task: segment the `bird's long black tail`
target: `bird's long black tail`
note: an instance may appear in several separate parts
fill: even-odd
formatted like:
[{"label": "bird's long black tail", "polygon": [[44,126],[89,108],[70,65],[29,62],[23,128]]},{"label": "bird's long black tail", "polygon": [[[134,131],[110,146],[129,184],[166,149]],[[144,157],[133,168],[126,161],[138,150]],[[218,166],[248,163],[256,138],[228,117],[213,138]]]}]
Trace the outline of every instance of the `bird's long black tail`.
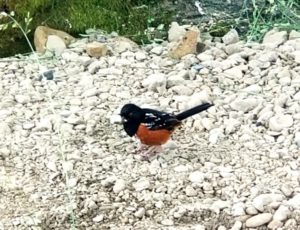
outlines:
[{"label": "bird's long black tail", "polygon": [[197,106],[180,113],[176,115],[176,118],[179,120],[183,120],[189,117],[206,110],[210,107],[214,105],[213,104],[207,103],[200,105]]}]

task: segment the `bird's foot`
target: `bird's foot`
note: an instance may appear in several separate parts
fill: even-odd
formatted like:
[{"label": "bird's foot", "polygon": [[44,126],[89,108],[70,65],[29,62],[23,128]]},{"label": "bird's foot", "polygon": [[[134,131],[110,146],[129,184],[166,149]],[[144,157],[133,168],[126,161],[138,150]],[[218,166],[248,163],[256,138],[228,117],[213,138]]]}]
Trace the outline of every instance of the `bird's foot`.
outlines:
[{"label": "bird's foot", "polygon": [[141,143],[140,144],[138,148],[137,147],[136,153],[140,154],[145,151],[150,147]]},{"label": "bird's foot", "polygon": [[148,160],[153,157],[162,152],[162,148],[159,144],[159,146],[151,146],[151,147],[146,150],[148,151],[141,151],[140,154],[142,156],[143,160]]}]

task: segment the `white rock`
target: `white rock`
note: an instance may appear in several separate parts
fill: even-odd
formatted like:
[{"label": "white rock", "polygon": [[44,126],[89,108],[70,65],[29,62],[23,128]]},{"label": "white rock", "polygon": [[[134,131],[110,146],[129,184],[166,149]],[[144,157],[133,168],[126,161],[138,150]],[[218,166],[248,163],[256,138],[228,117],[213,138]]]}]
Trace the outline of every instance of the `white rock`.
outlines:
[{"label": "white rock", "polygon": [[215,58],[211,55],[206,53],[201,53],[197,55],[197,57],[201,62],[210,61],[214,59]]},{"label": "white rock", "polygon": [[95,222],[98,223],[98,222],[102,222],[104,218],[105,217],[101,214],[99,215],[98,215],[92,219],[94,223]]},{"label": "white rock", "polygon": [[223,72],[223,74],[227,77],[231,79],[242,79],[244,75],[242,71],[239,67],[235,67],[228,69]]},{"label": "white rock", "polygon": [[262,212],[264,211],[264,206],[268,205],[273,202],[283,201],[284,197],[282,194],[261,194],[254,198],[253,202],[253,206],[258,210]]},{"label": "white rock", "polygon": [[117,181],[116,179],[115,186],[114,184],[113,189],[114,193],[118,194],[119,193],[125,189],[126,187],[126,182],[122,179],[118,179]]},{"label": "white rock", "polygon": [[144,81],[143,79],[142,85],[152,91],[156,91],[160,92],[162,90],[166,89],[166,83],[167,85],[166,77],[165,75],[161,73],[156,73],[158,74],[153,74],[148,76]]},{"label": "white rock", "polygon": [[193,226],[192,225],[192,230],[206,230],[205,226],[201,224],[197,224]]},{"label": "white rock", "polygon": [[240,221],[235,221],[235,222],[231,229],[229,230],[238,230],[242,229],[243,223]]},{"label": "white rock", "polygon": [[96,96],[99,92],[99,90],[95,87],[85,90],[82,94],[82,97],[89,97]]},{"label": "white rock", "polygon": [[193,94],[193,90],[190,88],[186,86],[182,85],[177,85],[173,87],[170,89],[178,95],[185,95],[189,96]]},{"label": "white rock", "polygon": [[274,114],[274,112],[272,111],[266,111],[262,113],[260,113],[260,114],[257,121],[257,124],[261,124],[263,125],[268,124],[270,119]]},{"label": "white rock", "polygon": [[83,65],[85,67],[86,67],[92,63],[93,59],[91,57],[87,56],[79,56],[78,58],[77,56],[77,61]]},{"label": "white rock", "polygon": [[170,26],[170,28],[168,32],[168,38],[169,42],[175,42],[177,41],[184,36],[186,32],[185,28],[181,26],[176,22],[172,22]]},{"label": "white rock", "polygon": [[275,47],[279,45],[284,43],[287,39],[287,31],[282,31],[278,32],[278,31],[274,29],[275,30],[270,30],[270,31],[266,33],[263,39],[263,44],[272,45],[272,47]]},{"label": "white rock", "polygon": [[272,217],[272,214],[270,213],[261,213],[263,214],[259,214],[248,219],[247,219],[246,223],[246,227],[251,228],[255,228],[263,225],[266,224],[271,221]]},{"label": "white rock", "polygon": [[78,54],[69,50],[67,50],[61,54],[61,58],[67,61],[69,61],[78,60],[79,56]]},{"label": "white rock", "polygon": [[300,101],[300,91],[299,91],[293,96],[294,100],[296,100]]},{"label": "white rock", "polygon": [[241,111],[245,113],[250,111],[256,107],[260,102],[260,100],[256,98],[246,98],[244,99],[240,98],[236,98],[231,104],[230,102],[230,106],[233,110],[237,111]]},{"label": "white rock", "polygon": [[46,167],[52,171],[56,172],[57,170],[55,161],[49,161],[46,166]]},{"label": "white rock", "polygon": [[67,186],[70,187],[75,187],[76,186],[78,181],[77,178],[70,178],[67,182]]},{"label": "white rock", "polygon": [[251,85],[241,90],[248,93],[251,93],[256,94],[261,92],[262,88],[262,87],[256,84],[252,84],[254,85]]},{"label": "white rock", "polygon": [[193,183],[202,183],[204,180],[204,174],[200,171],[196,171],[192,172],[189,176],[189,180]]},{"label": "white rock", "polygon": [[245,209],[247,210],[245,210],[248,215],[254,215],[258,214],[258,210],[253,206],[250,206]]},{"label": "white rock", "polygon": [[169,88],[173,86],[180,85],[182,85],[185,81],[185,79],[180,75],[175,74],[170,76],[169,76],[167,80],[167,88]]},{"label": "white rock", "polygon": [[75,125],[82,123],[82,122],[81,118],[75,115],[76,114],[71,114],[68,118],[64,119],[67,123]]},{"label": "white rock", "polygon": [[232,215],[235,216],[241,216],[245,215],[245,204],[242,202],[241,202],[234,204],[232,207]]},{"label": "white rock", "polygon": [[163,47],[161,46],[157,46],[155,47],[150,51],[153,53],[157,55],[161,55],[163,51]]},{"label": "white rock", "polygon": [[101,67],[102,66],[102,62],[98,61],[94,61],[90,63],[88,67],[88,72],[92,74],[96,73]]},{"label": "white rock", "polygon": [[165,226],[170,226],[174,225],[174,224],[173,220],[169,219],[165,219],[161,221],[161,224]]},{"label": "white rock", "polygon": [[213,211],[218,214],[222,210],[225,208],[226,208],[230,207],[230,203],[229,201],[217,200],[218,201],[214,201],[210,208]]},{"label": "white rock", "polygon": [[188,185],[185,190],[185,192],[188,197],[192,197],[197,195],[197,191],[191,186]]},{"label": "white rock", "polygon": [[9,125],[5,122],[0,122],[0,139],[7,137],[10,133],[11,135],[11,129]]},{"label": "white rock", "polygon": [[48,117],[44,117],[46,118],[41,118],[39,122],[36,123],[36,128],[33,130],[38,131],[52,130],[52,123],[50,118]]},{"label": "white rock", "polygon": [[121,116],[116,114],[114,114],[110,116],[110,123],[113,124],[121,124],[122,120]]},{"label": "white rock", "polygon": [[284,184],[281,186],[281,190],[283,194],[287,197],[290,197],[292,195],[293,191],[292,187],[288,185]]},{"label": "white rock", "polygon": [[292,53],[294,57],[295,62],[300,64],[300,50],[296,50],[298,51],[295,51]]},{"label": "white rock", "polygon": [[216,144],[220,138],[224,136],[223,131],[221,128],[215,128],[211,130],[210,129],[209,136],[209,142],[212,144]]},{"label": "white rock", "polygon": [[300,193],[297,193],[297,194],[292,197],[294,198],[289,199],[287,203],[289,205],[295,209],[299,210],[300,208]]},{"label": "white rock", "polygon": [[73,170],[74,166],[73,162],[71,161],[66,161],[62,162],[63,173],[65,173],[63,174],[69,173]]},{"label": "white rock", "polygon": [[18,103],[23,104],[29,103],[30,101],[30,97],[25,95],[15,95],[15,99]]},{"label": "white rock", "polygon": [[139,179],[135,184],[134,182],[133,186],[137,192],[138,192],[148,189],[150,187],[150,183],[148,179],[146,178],[143,178]]},{"label": "white rock", "polygon": [[108,187],[114,184],[117,179],[116,176],[112,175],[113,176],[108,176],[105,180],[101,181],[101,183],[104,187]]},{"label": "white rock", "polygon": [[143,60],[147,59],[147,55],[143,52],[136,52],[135,55],[135,59],[139,61],[143,61]]},{"label": "white rock", "polygon": [[281,204],[274,214],[273,217],[274,220],[283,221],[284,221],[290,216],[291,212],[289,208],[289,207],[282,205]]},{"label": "white rock", "polygon": [[236,119],[231,118],[229,119],[224,120],[225,129],[225,133],[227,134],[231,134],[237,131],[241,124],[241,122]]},{"label": "white rock", "polygon": [[64,42],[59,36],[53,35],[49,35],[47,40],[46,45],[47,50],[48,50],[55,53],[56,57],[57,56],[61,55],[66,48],[66,44]]},{"label": "white rock", "polygon": [[279,132],[286,128],[288,128],[292,126],[293,124],[293,117],[290,115],[289,115],[278,114],[270,118],[269,122],[269,126],[270,130]]},{"label": "white rock", "polygon": [[283,225],[284,224],[280,221],[276,220],[272,220],[268,225],[268,227],[267,225],[268,229],[276,230],[281,228]]},{"label": "white rock", "polygon": [[35,124],[33,123],[24,123],[23,126],[24,131],[25,130],[29,130],[35,127]]},{"label": "white rock", "polygon": [[176,172],[185,172],[189,171],[189,168],[191,168],[186,165],[179,165],[175,167],[174,170]]},{"label": "white rock", "polygon": [[131,65],[131,61],[127,59],[123,58],[119,59],[118,58],[115,62],[115,67],[119,67],[117,68],[129,66]]},{"label": "white rock", "polygon": [[299,148],[300,148],[300,132],[296,132],[295,134],[294,141]]},{"label": "white rock", "polygon": [[206,130],[211,131],[209,130],[213,129],[213,123],[212,119],[208,118],[204,117],[206,118],[201,119],[201,124]]},{"label": "white rock", "polygon": [[144,216],[146,211],[144,210],[146,209],[142,207],[140,208],[136,211],[134,215],[139,218],[142,218]]},{"label": "white rock", "polygon": [[223,43],[226,45],[227,45],[231,44],[236,43],[239,41],[239,36],[236,30],[235,29],[231,29],[230,31],[225,34],[222,38]]},{"label": "white rock", "polygon": [[279,81],[280,85],[284,86],[289,85],[291,84],[291,80],[290,77],[283,77],[279,79]]},{"label": "white rock", "polygon": [[190,97],[187,103],[187,108],[191,108],[195,106],[199,105],[203,103],[207,103],[211,102],[211,97],[208,91],[209,90],[202,90],[202,91],[195,93],[192,95]]}]

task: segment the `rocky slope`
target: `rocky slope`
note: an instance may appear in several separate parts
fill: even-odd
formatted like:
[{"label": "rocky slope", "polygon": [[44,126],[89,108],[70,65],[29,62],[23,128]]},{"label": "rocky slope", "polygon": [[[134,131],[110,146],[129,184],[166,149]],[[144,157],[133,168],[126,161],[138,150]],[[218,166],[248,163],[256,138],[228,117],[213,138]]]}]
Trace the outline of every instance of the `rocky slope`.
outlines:
[{"label": "rocky slope", "polygon": [[[60,59],[42,60],[43,65],[54,70],[54,80],[41,79],[38,75],[38,64],[29,60],[0,61],[0,168],[0,229],[81,229],[245,229],[249,228],[270,229],[296,229],[300,224],[299,148],[300,144],[300,39],[281,32],[267,33],[263,44],[239,42],[234,33],[224,38],[222,43],[207,42],[208,49],[199,55],[187,55],[179,61],[167,58],[167,44],[146,46],[140,49],[129,43],[116,44],[108,42],[112,54],[98,59],[89,57],[84,51],[86,39],[80,40],[63,52]],[[150,162],[142,161],[134,152],[137,142],[126,136],[121,126],[112,123],[121,106],[128,102],[175,112],[207,101],[212,102],[216,105],[203,113],[188,119],[180,130],[174,134],[174,140],[164,146],[164,153]]]}]

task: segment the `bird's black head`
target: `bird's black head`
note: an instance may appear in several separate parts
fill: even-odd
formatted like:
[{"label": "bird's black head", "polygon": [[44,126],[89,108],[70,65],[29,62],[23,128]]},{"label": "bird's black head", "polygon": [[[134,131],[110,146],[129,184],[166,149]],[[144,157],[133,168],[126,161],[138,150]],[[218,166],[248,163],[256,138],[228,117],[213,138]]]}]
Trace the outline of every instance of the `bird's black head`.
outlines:
[{"label": "bird's black head", "polygon": [[142,122],[145,116],[145,112],[139,107],[133,104],[127,104],[122,107],[120,115],[121,116],[124,129],[129,136],[131,136],[135,135],[141,122]]}]

